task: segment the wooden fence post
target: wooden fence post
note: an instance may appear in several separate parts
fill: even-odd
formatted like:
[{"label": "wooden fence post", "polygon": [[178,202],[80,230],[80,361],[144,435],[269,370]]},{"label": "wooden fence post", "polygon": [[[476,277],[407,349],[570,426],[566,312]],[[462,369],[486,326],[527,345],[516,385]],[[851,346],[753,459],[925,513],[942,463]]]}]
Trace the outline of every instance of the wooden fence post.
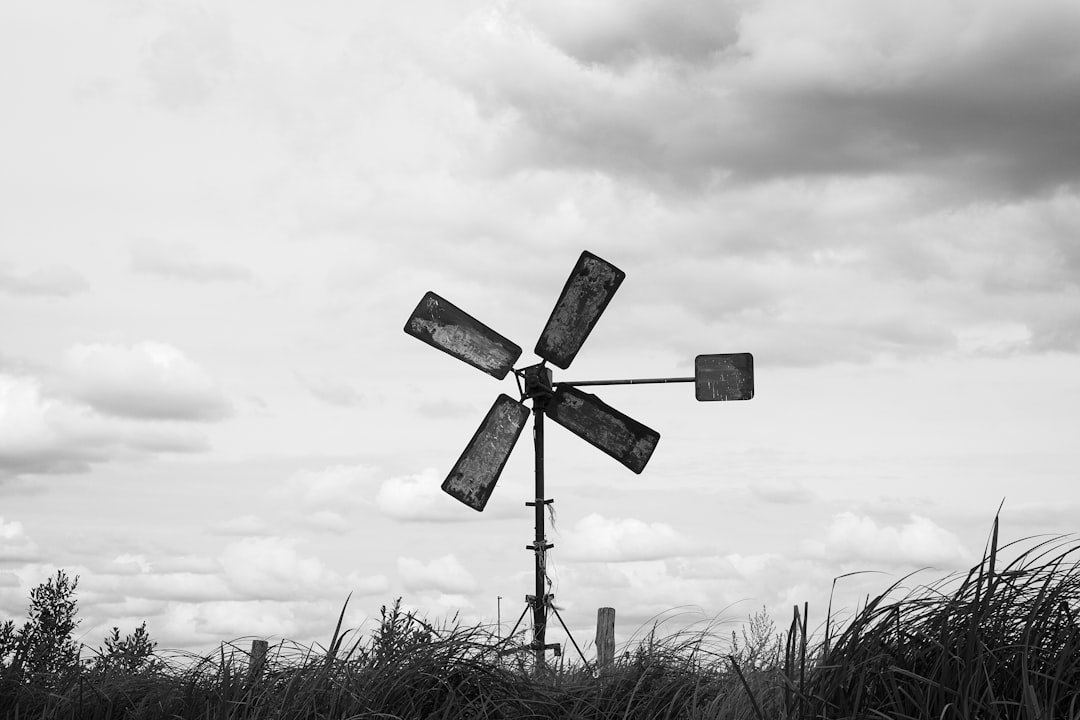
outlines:
[{"label": "wooden fence post", "polygon": [[597,669],[602,672],[610,667],[614,660],[614,653],[615,643],[614,639],[615,609],[610,607],[598,608],[596,638],[595,644],[597,649]]},{"label": "wooden fence post", "polygon": [[255,682],[261,675],[265,664],[268,648],[268,642],[265,640],[253,640],[250,653],[247,677],[249,683]]}]

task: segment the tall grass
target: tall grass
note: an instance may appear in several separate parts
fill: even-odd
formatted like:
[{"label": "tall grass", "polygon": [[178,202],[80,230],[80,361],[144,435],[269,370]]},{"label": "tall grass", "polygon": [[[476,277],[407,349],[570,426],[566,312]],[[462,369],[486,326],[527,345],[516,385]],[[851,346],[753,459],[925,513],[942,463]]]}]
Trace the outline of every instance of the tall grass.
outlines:
[{"label": "tall grass", "polygon": [[1017,549],[1018,542],[998,548],[999,520],[995,518],[992,537],[980,563],[967,572],[914,590],[899,600],[887,601],[900,582],[865,605],[843,632],[816,653],[812,675],[801,692],[810,717],[975,718],[1025,718],[1030,720],[1080,717],[1080,626],[1076,625],[1080,602],[1080,570],[1075,559],[1078,547],[1075,541],[1060,537],[1037,542],[1001,568],[1000,551]]},{"label": "tall grass", "polygon": [[237,643],[204,657],[176,653],[159,655],[156,663],[139,670],[75,668],[65,676],[0,685],[0,718],[238,718],[445,718],[449,720],[492,718],[643,719],[966,718],[1080,719],[1080,581],[1073,542],[1064,538],[1036,541],[1007,563],[1001,558],[1018,550],[1018,542],[998,548],[998,519],[982,561],[970,570],[897,596],[908,577],[867,602],[843,628],[828,627],[824,641],[807,644],[806,607],[796,609],[791,627],[772,643],[741,645],[725,640],[715,626],[660,635],[658,622],[628,644],[613,666],[596,675],[584,664],[557,665],[541,673],[528,665],[531,653],[510,652],[513,640],[494,637],[490,628],[447,623],[437,626],[395,605],[384,609],[379,627],[367,637],[342,629],[340,616],[329,645],[310,647],[284,643],[274,646],[258,673],[251,674],[247,654]]}]

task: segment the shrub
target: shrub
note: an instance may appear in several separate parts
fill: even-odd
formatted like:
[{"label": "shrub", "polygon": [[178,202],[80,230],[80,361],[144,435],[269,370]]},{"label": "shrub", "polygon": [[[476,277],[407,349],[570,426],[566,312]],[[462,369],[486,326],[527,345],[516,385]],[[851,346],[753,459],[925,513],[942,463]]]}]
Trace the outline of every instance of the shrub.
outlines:
[{"label": "shrub", "polygon": [[18,630],[10,620],[0,626],[0,670],[4,679],[10,681],[23,681],[36,676],[48,679],[78,667],[79,646],[71,636],[78,625],[76,591],[79,577],[69,578],[63,570],[58,570],[55,576],[31,590],[27,621]]}]

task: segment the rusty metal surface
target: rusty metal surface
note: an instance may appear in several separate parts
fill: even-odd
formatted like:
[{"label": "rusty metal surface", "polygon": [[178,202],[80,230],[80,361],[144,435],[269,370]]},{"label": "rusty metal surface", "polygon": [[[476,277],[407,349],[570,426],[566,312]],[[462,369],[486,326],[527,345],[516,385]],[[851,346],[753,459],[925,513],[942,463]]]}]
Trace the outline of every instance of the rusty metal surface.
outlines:
[{"label": "rusty metal surface", "polygon": [[597,256],[585,250],[580,257],[566,283],[536,346],[536,354],[562,369],[567,369],[625,277],[625,273]]},{"label": "rusty metal surface", "polygon": [[483,510],[530,413],[527,407],[505,394],[500,394],[442,485],[442,490],[461,502],[478,511]]},{"label": "rusty metal surface", "polygon": [[612,408],[595,396],[567,385],[560,385],[546,408],[547,415],[553,420],[617,460],[636,473],[642,472],[659,440],[660,434]]},{"label": "rusty metal surface", "polygon": [[499,379],[503,379],[521,354],[522,348],[466,313],[448,301],[430,291],[425,294],[404,328],[406,333]]},{"label": "rusty metal surface", "polygon": [[715,401],[748,400],[754,397],[754,379],[753,356],[749,353],[700,355],[695,358],[695,392],[697,401]]}]

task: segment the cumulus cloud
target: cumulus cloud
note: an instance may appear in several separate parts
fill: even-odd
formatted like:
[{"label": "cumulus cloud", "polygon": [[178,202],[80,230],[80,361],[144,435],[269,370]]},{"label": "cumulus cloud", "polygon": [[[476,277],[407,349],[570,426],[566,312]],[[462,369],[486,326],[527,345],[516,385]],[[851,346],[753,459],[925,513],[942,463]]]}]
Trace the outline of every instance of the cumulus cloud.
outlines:
[{"label": "cumulus cloud", "polygon": [[384,575],[364,577],[354,574],[343,575],[329,568],[319,559],[300,552],[297,540],[277,537],[243,538],[227,546],[221,556],[226,582],[241,598],[287,600],[310,599],[332,588],[338,589],[342,595],[352,592],[359,594],[372,594],[386,591],[389,583]]},{"label": "cumulus cloud", "polygon": [[136,564],[118,567],[114,563],[111,568],[111,575],[104,572],[94,577],[95,583],[101,591],[111,591],[117,594],[145,599],[181,603],[197,603],[230,599],[242,596],[231,583],[221,576],[221,565],[216,563],[216,572],[211,574],[198,572],[160,572],[144,571]]},{"label": "cumulus cloud", "polygon": [[166,452],[198,452],[207,448],[205,439],[188,428],[157,424],[150,426],[123,419],[102,416],[86,405],[48,395],[36,378],[0,373],[0,475],[84,472],[96,463]]},{"label": "cumulus cloud", "polygon": [[862,563],[891,566],[935,566],[948,569],[971,562],[973,556],[956,535],[942,528],[929,519],[918,515],[911,515],[908,522],[898,526],[880,525],[874,518],[845,512],[834,516],[822,540],[811,540],[804,543],[804,550],[811,557],[838,561],[844,563]]},{"label": "cumulus cloud", "polygon": [[105,572],[121,575],[129,575],[146,573],[152,570],[151,564],[143,554],[122,553],[114,558],[103,568]]},{"label": "cumulus cloud", "polygon": [[264,637],[269,636],[281,636],[288,637],[297,631],[298,627],[294,614],[296,609],[288,604],[267,600],[251,599],[240,601],[218,601],[202,603],[192,608],[190,623],[197,632],[215,637],[228,639],[250,636]]},{"label": "cumulus cloud", "polygon": [[595,562],[623,562],[658,559],[695,552],[695,543],[667,524],[659,522],[647,523],[633,518],[609,519],[594,513],[580,520],[565,535],[565,556],[571,560]]},{"label": "cumulus cloud", "polygon": [[449,554],[426,563],[410,557],[400,557],[397,562],[398,573],[405,588],[411,591],[430,591],[434,590],[451,595],[464,595],[474,592],[477,587],[477,581],[454,555]]},{"label": "cumulus cloud", "polygon": [[9,521],[0,515],[0,563],[17,563],[34,562],[39,558],[38,546],[27,536],[21,523],[16,521]]},{"label": "cumulus cloud", "polygon": [[142,342],[131,346],[103,344],[76,345],[69,351],[67,359],[67,382],[73,395],[103,414],[129,418],[202,421],[219,420],[231,414],[231,404],[207,373],[176,348],[162,343]]},{"label": "cumulus cloud", "polygon": [[368,504],[370,495],[373,488],[377,472],[373,467],[362,465],[336,465],[317,470],[302,470],[295,473],[288,478],[281,489],[274,492],[286,495],[301,508],[307,511],[327,510],[334,511],[349,507]]},{"label": "cumulus cloud", "polygon": [[408,522],[425,521],[462,521],[472,519],[467,513],[463,513],[461,505],[441,490],[442,477],[438,475],[434,469],[428,468],[418,474],[390,478],[382,483],[375,497],[376,506],[386,515],[397,520]]},{"label": "cumulus cloud", "polygon": [[16,295],[65,297],[89,291],[89,283],[78,273],[65,265],[50,265],[36,268],[27,272],[17,272],[0,263],[0,290]]}]

